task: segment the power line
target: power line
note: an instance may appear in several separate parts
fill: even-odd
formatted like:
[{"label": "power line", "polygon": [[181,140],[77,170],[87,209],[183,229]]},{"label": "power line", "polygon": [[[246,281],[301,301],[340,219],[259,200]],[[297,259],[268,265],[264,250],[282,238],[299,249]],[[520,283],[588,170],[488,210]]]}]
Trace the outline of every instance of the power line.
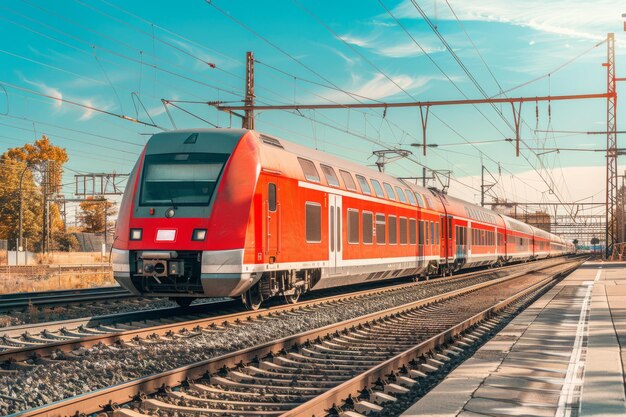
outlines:
[{"label": "power line", "polygon": [[114,113],[109,111],[85,104],[80,103],[60,97],[58,97],[43,93],[0,80],[0,84],[17,90],[22,91],[39,96],[44,97],[60,102],[69,104],[92,111],[115,117],[125,120],[155,128],[166,130],[158,125],[146,122],[121,114]]}]

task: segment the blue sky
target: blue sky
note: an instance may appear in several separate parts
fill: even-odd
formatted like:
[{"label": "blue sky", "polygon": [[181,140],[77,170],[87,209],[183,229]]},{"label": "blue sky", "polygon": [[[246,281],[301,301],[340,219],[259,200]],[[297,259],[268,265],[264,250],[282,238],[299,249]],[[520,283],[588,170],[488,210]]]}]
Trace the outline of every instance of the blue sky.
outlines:
[{"label": "blue sky", "polygon": [[[381,102],[481,98],[481,94],[424,20],[412,1],[214,1],[210,4],[198,0],[173,3],[169,1],[67,0],[13,0],[0,3],[0,86],[0,150],[21,145],[44,133],[68,150],[70,158],[65,175],[66,191],[72,193],[74,172],[128,172],[150,133],[161,130],[34,94],[41,93],[155,124],[164,129],[174,128],[160,100],[237,101],[242,99],[245,52],[254,51],[256,60],[256,94],[260,104],[353,102],[344,90]],[[604,187],[602,152],[554,152],[540,156],[523,146],[523,157],[515,158],[514,149],[505,139],[513,136],[510,105],[498,106],[504,118],[490,106],[458,106],[432,109],[427,132],[429,142],[441,145],[425,158],[410,143],[422,141],[418,109],[390,109],[384,117],[381,110],[263,112],[257,116],[257,129],[366,164],[375,163],[370,151],[389,145],[414,150],[414,161],[405,160],[389,165],[388,172],[402,176],[421,175],[420,162],[434,169],[453,170],[452,192],[477,202],[481,161],[500,181],[493,194],[511,200],[602,199]],[[615,1],[430,0],[417,2],[486,93],[492,96],[546,74],[582,54],[579,58],[545,78],[509,92],[508,96],[534,96],[601,92],[606,89],[605,44],[593,48],[610,31],[616,32],[618,77],[626,73],[622,13],[626,11]],[[605,100],[551,103],[551,118],[546,103],[526,103],[522,109],[522,136],[529,147],[601,148],[605,137],[534,132],[538,130],[594,131],[606,128]],[[180,104],[209,123],[228,127],[231,123],[228,116],[204,105]],[[177,128],[210,127],[207,123],[175,108],[169,108]],[[414,40],[400,27],[392,15],[399,21]]]}]

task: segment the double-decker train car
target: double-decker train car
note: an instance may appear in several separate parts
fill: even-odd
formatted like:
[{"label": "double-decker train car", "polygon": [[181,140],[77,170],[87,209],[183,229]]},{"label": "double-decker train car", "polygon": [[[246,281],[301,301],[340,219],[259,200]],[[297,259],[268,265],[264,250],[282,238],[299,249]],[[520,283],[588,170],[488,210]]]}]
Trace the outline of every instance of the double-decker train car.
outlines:
[{"label": "double-decker train car", "polygon": [[137,295],[171,297],[183,306],[200,297],[240,297],[249,308],[256,308],[267,298],[280,295],[292,303],[305,291],[363,282],[409,276],[416,277],[450,273],[466,268],[562,255],[570,250],[562,239],[513,219],[431,189],[424,188],[324,153],[254,131],[231,129],[206,129],[159,133],[150,138],[130,176],[120,208],[112,254],[114,276],[121,285]]}]

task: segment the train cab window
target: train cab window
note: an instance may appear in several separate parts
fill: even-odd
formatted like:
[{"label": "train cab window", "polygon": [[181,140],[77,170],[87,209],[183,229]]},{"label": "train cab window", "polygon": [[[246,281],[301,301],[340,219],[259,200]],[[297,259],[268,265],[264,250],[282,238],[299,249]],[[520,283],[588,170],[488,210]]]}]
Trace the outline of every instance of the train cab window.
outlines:
[{"label": "train cab window", "polygon": [[369,185],[367,181],[364,177],[360,175],[356,175],[357,181],[358,181],[361,188],[361,191],[365,194],[371,195],[371,190]]},{"label": "train cab window", "polygon": [[320,177],[316,168],[313,162],[309,160],[301,158],[297,158],[302,168],[305,178],[309,181],[316,182],[320,182]]},{"label": "train cab window", "polygon": [[378,181],[373,179],[370,179],[371,182],[376,196],[381,198],[385,198],[385,196],[382,187]]},{"label": "train cab window", "polygon": [[414,219],[410,219],[409,222],[409,243],[412,245],[416,244],[416,225],[417,221]]},{"label": "train cab window", "polygon": [[397,217],[395,216],[390,216],[392,215],[388,216],[388,226],[389,232],[388,230],[389,238],[389,244],[397,244]]},{"label": "train cab window", "polygon": [[270,212],[275,212],[277,209],[277,191],[276,184],[272,183],[268,183],[268,208]]},{"label": "train cab window", "polygon": [[424,238],[424,221],[420,220],[419,223],[419,245],[423,245],[425,241]]},{"label": "train cab window", "polygon": [[415,196],[411,190],[407,189],[405,189],[406,195],[411,205],[417,205],[416,201]]},{"label": "train cab window", "polygon": [[339,181],[333,168],[329,166],[321,164],[320,165],[321,169],[324,174],[328,184],[335,187],[339,187]]},{"label": "train cab window", "polygon": [[373,244],[373,213],[364,211],[362,214],[362,239],[364,244]]},{"label": "train cab window", "polygon": [[385,244],[386,242],[386,224],[385,215],[383,214],[376,214],[376,243],[379,244]]},{"label": "train cab window", "polygon": [[305,209],[305,221],[306,237],[306,241],[310,243],[321,243],[321,204],[317,203],[310,202],[306,202]]},{"label": "train cab window", "polygon": [[400,244],[402,245],[406,245],[407,243],[407,218],[404,217],[400,217],[399,227],[400,234],[399,232],[400,238]]},{"label": "train cab window", "polygon": [[385,190],[389,199],[394,200],[396,200],[396,197],[393,189],[391,185],[387,183],[383,183]]},{"label": "train cab window", "polygon": [[395,189],[397,195],[400,202],[407,203],[407,200],[404,193],[401,188],[396,186]]},{"label": "train cab window", "polygon": [[348,215],[348,244],[359,244],[359,211],[355,209],[348,209],[347,213]]},{"label": "train cab window", "polygon": [[208,205],[216,188],[223,168],[230,154],[210,153],[170,153],[146,155],[144,161],[139,202],[139,206],[168,206],[172,205],[185,206],[197,206]]},{"label": "train cab window", "polygon": [[355,191],[357,190],[355,181],[354,180],[352,176],[353,175],[348,172],[343,170],[339,170],[340,174],[342,178],[347,189],[351,191]]}]

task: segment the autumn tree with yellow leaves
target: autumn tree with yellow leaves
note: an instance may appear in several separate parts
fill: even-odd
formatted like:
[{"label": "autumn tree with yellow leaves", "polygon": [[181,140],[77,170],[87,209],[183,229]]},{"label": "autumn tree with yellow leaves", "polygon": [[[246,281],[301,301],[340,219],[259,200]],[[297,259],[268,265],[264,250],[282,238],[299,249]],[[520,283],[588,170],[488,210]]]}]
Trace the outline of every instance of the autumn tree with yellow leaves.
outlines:
[{"label": "autumn tree with yellow leaves", "polygon": [[[0,156],[0,220],[0,239],[8,239],[10,249],[15,247],[18,236],[20,193],[20,178],[23,174],[22,188],[21,192],[23,211],[23,236],[28,242],[28,249],[40,250],[42,244],[44,203],[43,188],[48,188],[48,195],[58,194],[61,190],[63,166],[68,160],[66,149],[53,145],[48,136],[42,135],[41,139],[23,146],[9,149]],[[50,231],[53,239],[59,239],[65,234],[64,225],[61,218],[59,207],[51,202],[50,207]]]}]

